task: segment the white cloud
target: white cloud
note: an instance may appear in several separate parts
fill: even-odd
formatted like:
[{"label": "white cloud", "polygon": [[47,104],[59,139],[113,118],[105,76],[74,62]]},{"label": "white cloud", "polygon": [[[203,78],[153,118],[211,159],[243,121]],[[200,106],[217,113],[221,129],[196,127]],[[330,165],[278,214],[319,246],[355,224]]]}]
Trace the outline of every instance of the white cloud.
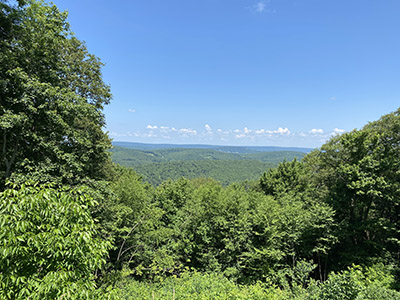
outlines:
[{"label": "white cloud", "polygon": [[276,10],[270,8],[270,0],[261,0],[259,1],[251,7],[251,10],[257,13],[276,13]]},{"label": "white cloud", "polygon": [[144,135],[149,138],[156,137],[158,136],[152,132],[148,133],[150,134]]},{"label": "white cloud", "polygon": [[210,125],[209,124],[205,124],[204,129],[205,127],[205,135],[204,133],[202,134],[209,137],[207,138],[212,138],[213,136],[213,131]]},{"label": "white cloud", "polygon": [[303,143],[306,141],[318,144],[325,141],[334,135],[343,133],[345,130],[337,128],[325,133],[323,129],[314,128],[309,131],[303,132],[293,132],[286,127],[279,127],[274,129],[242,127],[241,129],[231,129],[217,128],[213,129],[208,123],[199,128],[180,128],[169,126],[149,124],[143,129],[133,133],[128,132],[124,133],[111,132],[110,135],[115,138],[130,137],[136,137],[149,140],[153,139],[158,142],[165,140],[193,143],[229,142],[229,141],[246,144],[252,144],[256,143],[265,145],[270,144],[281,145],[287,143],[291,140]]},{"label": "white cloud", "polygon": [[135,109],[128,109],[128,112],[133,113],[137,112],[136,111]]},{"label": "white cloud", "polygon": [[323,129],[312,129],[308,132],[311,134],[320,134],[318,135],[324,134],[324,133]]},{"label": "white cloud", "polygon": [[248,137],[244,134],[237,134],[236,133],[235,138],[243,138]]},{"label": "white cloud", "polygon": [[264,11],[266,7],[266,3],[262,1],[260,1],[254,5],[254,7],[255,11],[260,13]]},{"label": "white cloud", "polygon": [[161,133],[164,135],[162,136],[169,137],[168,134],[170,131],[171,133],[171,129],[168,127],[164,126],[160,126],[159,128]]},{"label": "white cloud", "polygon": [[336,99],[336,97],[332,96],[334,97],[330,97],[330,100],[335,101]]},{"label": "white cloud", "polygon": [[334,129],[332,134],[334,135],[338,135],[343,133],[347,130],[336,128]]},{"label": "white cloud", "polygon": [[161,136],[165,137],[170,138],[170,134],[174,133],[177,134],[181,134],[185,136],[188,135],[196,135],[197,131],[190,128],[186,128],[176,129],[175,127],[161,126],[153,125],[149,125],[145,128],[150,130],[151,131],[149,134],[145,134],[146,137],[154,137],[155,135],[153,131],[160,132]]},{"label": "white cloud", "polygon": [[283,128],[279,127],[279,128],[275,130],[271,130],[261,129],[252,130],[246,127],[245,126],[243,130],[241,130],[237,129],[232,132],[236,134],[235,137],[237,138],[241,138],[246,136],[251,138],[256,136],[263,137],[261,136],[266,136],[270,137],[278,135],[290,135],[291,131],[287,128]]},{"label": "white cloud", "polygon": [[289,129],[287,128],[283,128],[279,127],[278,130],[273,131],[273,133],[275,133],[283,135],[287,135],[291,133]]},{"label": "white cloud", "polygon": [[139,134],[135,132],[133,133],[129,132],[123,133],[114,132],[110,132],[110,134],[108,135],[115,137],[138,137],[139,135]]},{"label": "white cloud", "polygon": [[184,134],[185,135],[189,134],[192,135],[196,135],[197,133],[197,131],[189,128],[181,128],[183,129],[179,129],[179,132]]},{"label": "white cloud", "polygon": [[127,136],[127,134],[123,134],[119,133],[112,131],[114,132],[110,132],[109,135],[111,136],[118,137],[122,137]]}]

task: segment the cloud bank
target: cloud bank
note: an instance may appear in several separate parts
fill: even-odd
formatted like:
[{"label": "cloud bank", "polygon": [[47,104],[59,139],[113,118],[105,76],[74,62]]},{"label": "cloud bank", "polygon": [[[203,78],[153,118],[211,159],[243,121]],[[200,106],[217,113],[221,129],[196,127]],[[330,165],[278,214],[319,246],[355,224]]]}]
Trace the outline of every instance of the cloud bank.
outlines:
[{"label": "cloud bank", "polygon": [[125,140],[130,137],[136,141],[161,143],[165,140],[174,143],[207,143],[230,144],[265,145],[295,145],[299,146],[310,145],[321,145],[331,137],[346,132],[342,129],[336,128],[330,131],[325,131],[320,128],[312,128],[308,131],[304,132],[291,131],[288,127],[280,127],[273,129],[262,128],[254,129],[247,127],[232,129],[227,129],[219,128],[215,130],[209,124],[205,124],[201,129],[195,129],[188,127],[181,128],[150,124],[141,130],[134,132],[119,133],[115,132],[110,133],[111,137],[120,139],[126,136]]}]

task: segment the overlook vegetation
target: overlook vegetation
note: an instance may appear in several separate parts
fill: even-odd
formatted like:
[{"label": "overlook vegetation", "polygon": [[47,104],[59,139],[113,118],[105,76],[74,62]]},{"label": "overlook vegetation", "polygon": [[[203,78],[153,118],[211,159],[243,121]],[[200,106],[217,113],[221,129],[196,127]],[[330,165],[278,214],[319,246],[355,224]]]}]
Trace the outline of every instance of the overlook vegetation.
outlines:
[{"label": "overlook vegetation", "polygon": [[[214,179],[202,178],[167,180],[154,187],[132,169],[112,163],[110,157],[111,142],[102,130],[105,120],[101,109],[111,100],[110,88],[102,81],[101,64],[72,33],[66,20],[67,16],[52,5],[37,0],[19,1],[16,5],[0,0],[0,133],[1,164],[0,205],[0,298],[9,300],[24,299],[306,299],[392,300],[400,299],[400,204],[400,109],[356,130],[333,137],[319,149],[315,149],[300,160],[285,161],[272,168],[268,167],[257,180],[233,183],[227,186]],[[266,154],[228,154],[208,149],[192,151],[186,149],[177,151],[152,150],[147,166],[170,167],[172,163],[190,164],[195,153],[211,169],[215,162],[226,164],[246,164],[252,161],[249,157],[261,159]],[[207,157],[228,155],[233,159],[215,160]],[[133,152],[144,159],[151,152]],[[125,153],[125,149],[113,148],[114,153]],[[187,161],[173,161],[177,157],[186,157]]]}]

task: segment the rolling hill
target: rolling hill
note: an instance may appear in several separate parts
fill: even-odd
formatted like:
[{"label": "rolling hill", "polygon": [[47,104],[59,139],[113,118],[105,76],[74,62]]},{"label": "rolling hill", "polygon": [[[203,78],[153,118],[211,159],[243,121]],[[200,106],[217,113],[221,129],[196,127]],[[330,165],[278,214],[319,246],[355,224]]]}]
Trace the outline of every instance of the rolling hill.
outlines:
[{"label": "rolling hill", "polygon": [[[310,151],[312,149],[302,148],[262,147],[238,147],[203,145],[179,145],[157,144],[147,144],[118,142],[114,142],[114,147],[110,150],[112,154],[112,160],[120,165],[134,168],[139,174],[143,175],[144,179],[152,184],[157,185],[168,179],[177,179],[181,177],[192,178],[204,177],[213,178],[220,181],[225,185],[235,182],[247,180],[256,180],[266,171],[270,168],[277,166],[279,162],[285,160],[302,159],[306,153],[306,150]],[[300,149],[304,151],[293,151],[293,149]],[[188,148],[192,146],[198,148]]]}]

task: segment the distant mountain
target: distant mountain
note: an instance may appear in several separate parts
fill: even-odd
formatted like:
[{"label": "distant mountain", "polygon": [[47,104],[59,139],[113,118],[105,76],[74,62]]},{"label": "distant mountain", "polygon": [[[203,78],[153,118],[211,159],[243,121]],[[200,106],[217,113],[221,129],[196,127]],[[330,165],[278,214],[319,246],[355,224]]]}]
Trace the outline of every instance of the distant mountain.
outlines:
[{"label": "distant mountain", "polygon": [[[278,165],[281,161],[285,160],[302,159],[307,153],[299,151],[288,151],[288,149],[303,149],[301,148],[263,147],[237,147],[202,145],[189,145],[147,144],[116,142],[110,151],[114,162],[127,167],[132,167],[148,181],[153,184],[158,185],[163,181],[169,179],[176,179],[181,177],[194,178],[204,177],[218,180],[225,184],[247,180],[256,180],[267,170]],[[261,152],[261,148],[270,150]],[[285,151],[280,151],[277,149],[285,149]],[[199,148],[188,148],[197,146]]]},{"label": "distant mountain", "polygon": [[284,160],[303,159],[305,152],[285,151],[243,153],[223,152],[219,150],[209,149],[173,148],[167,149],[162,149],[140,150],[115,146],[111,150],[113,161],[121,165],[134,167],[139,165],[143,165],[155,163],[187,161],[227,161],[250,160],[262,162],[266,162],[276,164]]},{"label": "distant mountain", "polygon": [[223,152],[232,153],[249,153],[264,152],[287,151],[291,151],[307,153],[311,152],[314,148],[290,147],[262,146],[225,146],[215,145],[193,144],[152,144],[146,143],[124,142],[114,141],[113,144],[115,146],[140,150],[170,149],[172,148],[179,149],[211,149]]}]

